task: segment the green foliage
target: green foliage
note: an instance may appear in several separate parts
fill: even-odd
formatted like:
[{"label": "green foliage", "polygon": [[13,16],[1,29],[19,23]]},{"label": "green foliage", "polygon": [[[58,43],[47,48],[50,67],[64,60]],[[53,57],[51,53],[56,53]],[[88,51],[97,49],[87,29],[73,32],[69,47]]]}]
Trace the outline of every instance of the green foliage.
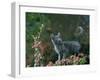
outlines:
[{"label": "green foliage", "polygon": [[[31,56],[35,53],[40,54],[40,52],[37,48],[33,49],[32,48],[32,43],[38,41],[43,41],[49,43],[50,43],[51,48],[52,46],[50,38],[50,34],[52,33],[55,33],[60,32],[62,36],[62,39],[66,41],[67,40],[79,40],[82,45],[84,45],[84,50],[82,51],[85,51],[88,55],[89,53],[89,16],[87,15],[75,15],[61,14],[57,14],[41,13],[36,13],[26,12],[26,56],[32,55]],[[74,36],[74,33],[78,25],[79,27],[80,25],[84,28],[84,32],[82,36],[78,37],[78,38]],[[85,62],[84,58],[83,60],[82,58],[80,61],[80,64],[84,64]],[[49,55],[46,55],[44,59],[41,61],[45,63],[47,59],[45,58]],[[50,52],[48,52],[52,54],[54,52],[52,51]],[[33,59],[34,61],[34,56]]]},{"label": "green foliage", "polygon": [[80,57],[79,64],[85,64],[87,62],[85,57],[81,58]]}]

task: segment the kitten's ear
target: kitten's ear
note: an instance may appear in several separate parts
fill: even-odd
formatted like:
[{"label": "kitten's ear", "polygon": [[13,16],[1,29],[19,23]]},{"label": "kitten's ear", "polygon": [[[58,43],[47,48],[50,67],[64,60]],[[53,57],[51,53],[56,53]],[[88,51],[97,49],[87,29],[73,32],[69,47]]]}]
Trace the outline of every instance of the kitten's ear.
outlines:
[{"label": "kitten's ear", "polygon": [[60,32],[59,31],[57,35],[60,36],[61,36]]}]

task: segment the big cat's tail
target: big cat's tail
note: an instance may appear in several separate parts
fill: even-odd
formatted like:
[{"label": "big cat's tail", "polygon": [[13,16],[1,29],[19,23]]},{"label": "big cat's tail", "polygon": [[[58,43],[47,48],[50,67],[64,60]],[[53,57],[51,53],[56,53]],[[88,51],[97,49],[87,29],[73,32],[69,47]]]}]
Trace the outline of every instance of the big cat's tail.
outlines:
[{"label": "big cat's tail", "polygon": [[82,36],[84,32],[84,30],[82,26],[78,26],[75,31],[74,34],[75,39],[76,41],[80,41],[80,39]]},{"label": "big cat's tail", "polygon": [[74,35],[77,36],[79,36],[83,34],[84,30],[82,26],[78,26],[75,31]]}]

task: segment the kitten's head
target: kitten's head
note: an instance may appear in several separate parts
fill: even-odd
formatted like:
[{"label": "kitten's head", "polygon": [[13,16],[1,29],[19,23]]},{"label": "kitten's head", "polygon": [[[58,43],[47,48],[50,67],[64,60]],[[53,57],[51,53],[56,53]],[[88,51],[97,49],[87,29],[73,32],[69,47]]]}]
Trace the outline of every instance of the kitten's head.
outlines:
[{"label": "kitten's head", "polygon": [[58,34],[51,34],[51,39],[57,44],[62,44],[62,40],[60,32],[56,33]]}]

